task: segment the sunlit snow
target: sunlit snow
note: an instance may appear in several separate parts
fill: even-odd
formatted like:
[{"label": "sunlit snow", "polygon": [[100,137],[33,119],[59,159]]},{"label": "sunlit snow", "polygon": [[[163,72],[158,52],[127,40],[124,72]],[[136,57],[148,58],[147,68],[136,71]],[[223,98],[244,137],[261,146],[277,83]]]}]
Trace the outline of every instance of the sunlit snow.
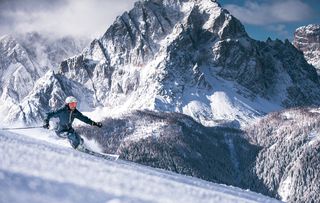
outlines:
[{"label": "sunlit snow", "polygon": [[195,178],[189,177],[158,169],[152,168],[121,160],[114,162],[101,159],[74,150],[61,140],[54,140],[54,138],[43,130],[32,130],[22,132],[27,135],[20,135],[15,133],[0,131],[0,202],[9,202],[13,203],[20,202],[104,202],[185,202],[222,202],[277,202],[279,201],[252,192],[233,187],[211,183]]}]

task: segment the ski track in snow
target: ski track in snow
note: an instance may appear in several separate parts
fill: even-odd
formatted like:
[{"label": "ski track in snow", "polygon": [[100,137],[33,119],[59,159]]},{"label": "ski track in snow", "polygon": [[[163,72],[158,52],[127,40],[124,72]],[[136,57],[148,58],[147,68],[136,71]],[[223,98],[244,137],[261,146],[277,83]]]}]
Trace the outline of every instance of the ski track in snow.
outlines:
[{"label": "ski track in snow", "polygon": [[106,202],[110,203],[121,202],[226,202],[279,202],[276,200],[259,194],[233,187],[211,183],[203,180],[141,165],[121,160],[114,162],[91,156],[87,154],[76,151],[59,143],[54,143],[43,140],[36,139],[32,137],[13,133],[0,131],[0,203],[31,202],[35,203],[40,202],[75,202],[79,203],[84,202]]}]

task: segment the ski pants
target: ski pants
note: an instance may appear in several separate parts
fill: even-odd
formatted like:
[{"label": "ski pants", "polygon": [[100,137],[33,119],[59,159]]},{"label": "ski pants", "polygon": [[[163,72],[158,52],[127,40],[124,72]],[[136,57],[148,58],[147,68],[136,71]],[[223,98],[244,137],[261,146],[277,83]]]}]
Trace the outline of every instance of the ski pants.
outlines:
[{"label": "ski pants", "polygon": [[59,137],[67,138],[69,141],[72,147],[75,149],[81,144],[83,143],[83,139],[75,132],[73,128],[70,129],[66,131],[58,132],[56,132]]}]

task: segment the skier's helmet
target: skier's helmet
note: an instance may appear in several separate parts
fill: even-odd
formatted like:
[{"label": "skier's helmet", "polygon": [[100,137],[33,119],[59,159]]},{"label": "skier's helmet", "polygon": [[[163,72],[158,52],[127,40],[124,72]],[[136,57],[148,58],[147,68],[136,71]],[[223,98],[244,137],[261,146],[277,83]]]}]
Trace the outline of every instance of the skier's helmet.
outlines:
[{"label": "skier's helmet", "polygon": [[77,103],[77,99],[75,97],[71,96],[70,96],[66,98],[65,102],[66,104],[73,103]]}]

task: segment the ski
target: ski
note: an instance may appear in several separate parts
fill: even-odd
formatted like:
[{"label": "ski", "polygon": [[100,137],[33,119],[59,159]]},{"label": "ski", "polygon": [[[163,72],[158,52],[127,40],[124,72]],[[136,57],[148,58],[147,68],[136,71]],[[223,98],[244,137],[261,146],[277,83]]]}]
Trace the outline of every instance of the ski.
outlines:
[{"label": "ski", "polygon": [[88,149],[82,145],[83,146],[79,146],[77,149],[78,151],[92,155],[98,157],[103,158],[107,160],[115,161],[118,160],[119,156],[120,155],[114,154],[107,154],[95,152],[89,149]]}]

